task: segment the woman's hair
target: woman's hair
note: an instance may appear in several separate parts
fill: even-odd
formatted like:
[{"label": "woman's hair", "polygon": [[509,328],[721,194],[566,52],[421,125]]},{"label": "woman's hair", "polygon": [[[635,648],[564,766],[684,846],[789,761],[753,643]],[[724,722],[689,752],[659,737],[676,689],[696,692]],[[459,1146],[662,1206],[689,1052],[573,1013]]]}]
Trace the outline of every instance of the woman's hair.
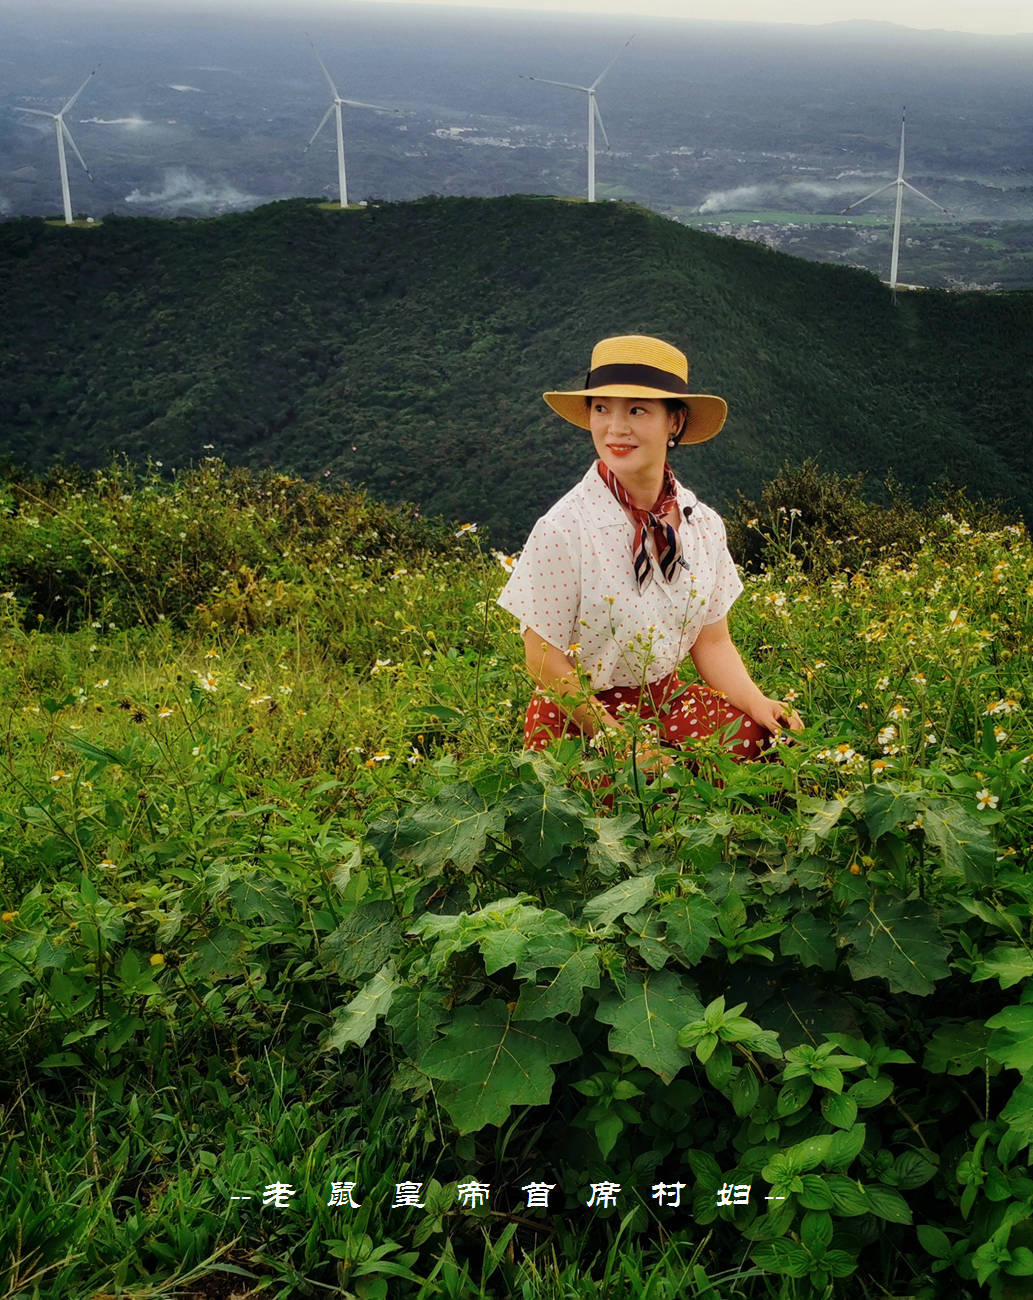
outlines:
[{"label": "woman's hair", "polygon": [[674,437],[674,444],[678,445],[682,439],[689,414],[687,404],[679,399],[672,399],[666,398],[662,399],[669,414],[673,414],[680,411],[684,413],[681,425],[677,433]]},{"label": "woman's hair", "polygon": [[[678,445],[683,437],[685,426],[688,420],[688,405],[680,399],[662,398],[663,403],[668,413],[673,414],[680,411],[685,413],[678,433],[674,436],[674,445]],[[586,409],[590,408],[594,397],[589,395],[584,398]]]}]

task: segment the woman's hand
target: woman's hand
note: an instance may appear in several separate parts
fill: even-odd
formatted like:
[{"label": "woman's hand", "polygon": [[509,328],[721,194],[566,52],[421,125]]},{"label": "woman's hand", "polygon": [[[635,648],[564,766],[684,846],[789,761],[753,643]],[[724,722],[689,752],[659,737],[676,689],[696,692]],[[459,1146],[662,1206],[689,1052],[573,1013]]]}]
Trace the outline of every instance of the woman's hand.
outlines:
[{"label": "woman's hand", "polygon": [[786,727],[793,731],[801,731],[804,725],[800,716],[790,704],[781,700],[764,697],[762,706],[755,711],[751,710],[752,716],[772,734],[777,734]]}]

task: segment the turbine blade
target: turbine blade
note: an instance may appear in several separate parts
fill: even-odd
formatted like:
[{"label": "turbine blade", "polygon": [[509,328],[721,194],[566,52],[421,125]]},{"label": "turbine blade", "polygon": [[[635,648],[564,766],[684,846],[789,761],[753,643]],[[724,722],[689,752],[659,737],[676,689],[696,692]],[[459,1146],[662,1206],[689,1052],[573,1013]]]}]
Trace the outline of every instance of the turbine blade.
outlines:
[{"label": "turbine blade", "polygon": [[52,119],[56,118],[59,115],[45,111],[26,107],[17,106],[17,111],[38,115],[46,116]]},{"label": "turbine blade", "polygon": [[919,190],[906,180],[902,180],[902,184],[917,195],[938,207],[948,215],[951,215],[948,209]]},{"label": "turbine blade", "polygon": [[369,109],[397,114],[400,110],[381,105],[378,105],[361,101],[357,101],[342,99],[340,102],[345,105],[352,107]]},{"label": "turbine blade", "polygon": [[622,52],[629,46],[634,39],[634,33],[617,52],[592,84],[591,89],[596,89],[617,60]]},{"label": "turbine blade", "polygon": [[335,103],[331,103],[305,148],[305,152],[309,148],[333,112],[335,107]]},{"label": "turbine blade", "polygon": [[340,98],[339,93],[326,67],[315,48],[314,44],[310,39],[310,45],[312,46],[313,52],[321,68],[335,98]]},{"label": "turbine blade", "polygon": [[596,120],[601,131],[608,151],[611,147],[607,136],[598,105],[593,94],[592,98]]},{"label": "turbine blade", "polygon": [[60,111],[61,116],[68,111],[79,97],[86,86],[98,70],[99,66],[97,64],[86,79],[72,97],[71,97]]},{"label": "turbine blade", "polygon": [[71,134],[69,129],[62,119],[61,126],[64,135],[89,178],[94,180]]},{"label": "turbine blade", "polygon": [[841,210],[840,215],[844,214],[849,211],[897,184],[896,179],[881,186],[863,198],[858,200]]},{"label": "turbine blade", "polygon": [[545,84],[549,84],[572,89],[588,93],[591,88],[570,83],[564,83],[531,76],[527,76],[523,78]]}]

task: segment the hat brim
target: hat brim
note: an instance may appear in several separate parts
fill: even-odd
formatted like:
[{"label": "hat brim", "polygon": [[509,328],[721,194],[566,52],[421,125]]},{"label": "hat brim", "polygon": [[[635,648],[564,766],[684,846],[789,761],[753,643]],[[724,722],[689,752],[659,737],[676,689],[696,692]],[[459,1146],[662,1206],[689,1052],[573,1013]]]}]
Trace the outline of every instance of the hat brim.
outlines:
[{"label": "hat brim", "polygon": [[562,418],[582,429],[590,429],[589,412],[585,397],[605,396],[631,398],[639,397],[660,400],[672,399],[683,402],[688,409],[688,416],[680,443],[700,443],[713,437],[721,430],[727,415],[727,402],[722,398],[714,395],[692,394],[677,394],[658,389],[617,384],[570,392],[547,392],[543,394],[544,400]]}]

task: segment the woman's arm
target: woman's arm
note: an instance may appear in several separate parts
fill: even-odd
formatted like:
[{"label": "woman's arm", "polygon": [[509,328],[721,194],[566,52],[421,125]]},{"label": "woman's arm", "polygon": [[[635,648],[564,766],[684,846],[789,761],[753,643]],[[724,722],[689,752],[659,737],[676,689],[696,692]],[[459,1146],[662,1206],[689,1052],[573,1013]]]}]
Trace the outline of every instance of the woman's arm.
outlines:
[{"label": "woman's arm", "polygon": [[[612,729],[622,736],[627,736],[626,728],[594,695],[584,698],[584,689],[573,660],[529,628],[524,635],[526,669],[539,687],[556,697],[558,706],[577,724],[585,735],[591,737],[604,728]],[[636,767],[647,773],[665,769],[673,760],[653,745],[640,744],[635,748]]]},{"label": "woman's arm", "polygon": [[765,697],[749,674],[730,636],[726,617],[703,627],[690,652],[694,665],[701,678],[713,689],[722,692],[730,703],[752,717],[773,734],[787,725],[791,730],[802,730],[803,724],[797,712],[789,709],[783,701]]},{"label": "woman's arm", "polygon": [[[594,695],[584,700],[585,688],[578,676],[577,668],[573,660],[529,627],[523,635],[526,667],[531,677],[540,688],[557,697],[558,704],[589,738],[604,726],[622,730],[622,726]],[[577,703],[565,697],[576,697]]]}]

